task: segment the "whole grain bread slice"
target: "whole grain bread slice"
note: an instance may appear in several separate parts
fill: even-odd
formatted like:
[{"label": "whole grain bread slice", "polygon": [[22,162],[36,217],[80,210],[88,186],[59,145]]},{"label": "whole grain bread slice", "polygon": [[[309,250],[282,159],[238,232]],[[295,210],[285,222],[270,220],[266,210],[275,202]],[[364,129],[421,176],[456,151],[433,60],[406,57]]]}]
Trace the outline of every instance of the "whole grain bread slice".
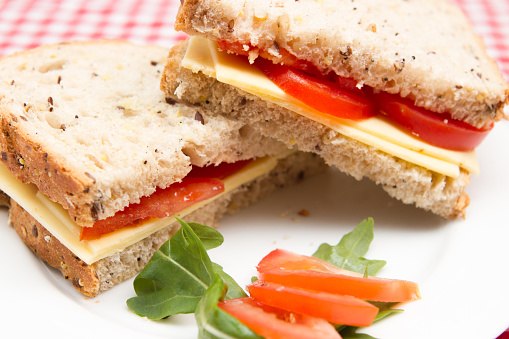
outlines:
[{"label": "whole grain bread slice", "polygon": [[412,204],[447,218],[452,218],[462,215],[469,202],[469,198],[464,189],[469,184],[470,176],[468,172],[461,170],[459,177],[455,179],[434,172],[400,159],[340,134],[324,125],[310,120],[280,106],[273,104],[234,87],[220,82],[201,73],[194,73],[190,70],[179,66],[188,44],[183,42],[171,49],[162,78],[161,86],[167,96],[203,107],[207,107],[219,114],[242,121],[267,136],[273,137],[283,142],[290,148],[318,154],[328,163],[359,180],[366,177],[380,185],[391,196],[408,204]]},{"label": "whole grain bread slice", "polygon": [[0,145],[2,161],[19,180],[35,184],[42,193],[63,206],[79,226],[90,226],[96,221],[112,215],[129,204],[139,202],[140,197],[152,194],[157,187],[164,188],[181,179],[190,171],[192,165],[203,166],[276,154],[287,149],[284,145],[264,136],[245,123],[214,114],[205,109],[186,106],[166,98],[159,88],[159,82],[168,50],[158,46],[140,46],[121,41],[104,41],[70,42],[44,46],[0,59]]},{"label": "whole grain bread slice", "polygon": [[[70,281],[77,290],[86,296],[93,297],[109,289],[119,283],[136,275],[147,263],[155,251],[177,231],[180,226],[176,221],[171,223],[165,228],[136,243],[90,265],[84,262],[63,245],[49,232],[18,204],[12,199],[12,206],[9,211],[9,221],[25,244],[40,258],[52,266],[61,271],[65,279]],[[309,153],[297,152],[286,158],[279,159],[278,164],[271,172],[254,179],[188,215],[182,219],[191,222],[196,222],[215,227],[219,226],[219,221],[223,215],[235,213],[244,207],[255,202],[275,189],[295,183],[310,175],[323,171],[325,166],[319,157]]]},{"label": "whole grain bread slice", "polygon": [[227,1],[207,0],[183,0],[174,27],[191,35],[198,35],[214,40],[221,40],[249,52],[251,60],[259,55],[277,62],[289,63],[296,59],[309,63],[324,74],[331,72],[356,80],[359,86],[366,85],[378,91],[397,93],[414,101],[416,105],[439,113],[448,112],[455,119],[464,121],[478,127],[501,119],[504,115],[503,108],[508,98],[509,86],[500,74],[497,65],[487,54],[484,44],[459,8],[447,0],[359,0],[281,1],[267,0]]}]

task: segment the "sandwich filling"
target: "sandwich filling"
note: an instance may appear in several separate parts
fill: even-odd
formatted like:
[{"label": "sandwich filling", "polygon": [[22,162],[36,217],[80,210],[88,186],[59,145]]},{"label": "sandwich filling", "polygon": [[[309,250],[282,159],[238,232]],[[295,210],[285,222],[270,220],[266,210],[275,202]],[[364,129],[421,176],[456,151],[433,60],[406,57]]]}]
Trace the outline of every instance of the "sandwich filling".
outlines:
[{"label": "sandwich filling", "polygon": [[[173,187],[181,188],[172,191],[181,191],[165,205],[173,208],[162,212],[165,204],[162,198],[156,194],[155,198],[147,198],[149,202],[155,202],[154,206],[146,208],[147,204],[137,204],[145,211],[143,217],[135,213],[124,213],[131,216],[126,218],[123,212],[113,217],[111,225],[115,224],[115,220],[124,219],[124,222],[109,229],[94,231],[89,236],[87,232],[81,233],[85,229],[76,224],[62,206],[50,200],[38,190],[34,184],[22,183],[11,174],[4,165],[0,165],[0,189],[13,199],[40,223],[65,246],[83,261],[89,265],[143,239],[175,222],[174,216],[182,218],[201,207],[248,182],[269,172],[275,168],[279,159],[291,153],[275,157],[267,157],[206,169],[196,169],[180,183]],[[201,185],[201,190],[197,193],[192,190]],[[137,210],[135,206],[124,210]],[[171,191],[167,195],[172,196]],[[154,214],[154,210],[160,211]]]},{"label": "sandwich filling", "polygon": [[[206,75],[288,109],[310,119],[325,125],[341,134],[378,149],[406,161],[456,179],[462,169],[474,174],[479,174],[479,167],[474,149],[490,129],[478,129],[461,122],[456,122],[418,108],[408,103],[406,99],[384,93],[377,94],[372,91],[357,88],[353,80],[336,78],[335,86],[326,86],[322,83],[330,81],[279,65],[275,65],[270,61],[257,58],[254,66],[246,56],[233,54],[223,51],[218,43],[198,37],[192,37],[181,65],[195,72],[200,71]],[[348,93],[339,100],[331,99],[342,104],[336,105],[325,102],[334,87]],[[416,127],[426,127],[416,132],[411,127],[402,127],[405,121]],[[299,80],[286,76],[289,72],[297,73]],[[430,136],[436,142],[431,143],[420,135]],[[300,63],[301,68],[312,70],[311,66]],[[313,95],[312,90],[317,87],[321,94]],[[244,52],[249,53],[249,45]],[[463,132],[464,138],[458,137]]]},{"label": "sandwich filling", "polygon": [[169,187],[162,189],[158,188],[153,194],[141,198],[139,203],[131,204],[121,211],[110,217],[98,221],[91,227],[82,227],[80,235],[80,240],[94,240],[114,231],[126,227],[132,227],[139,226],[142,222],[148,218],[161,218],[170,217],[183,210],[190,207],[195,204],[212,198],[225,191],[224,182],[226,178],[235,174],[248,164],[251,160],[246,160],[233,163],[222,163],[217,166],[198,167],[194,166],[190,173],[179,182],[173,183]]}]

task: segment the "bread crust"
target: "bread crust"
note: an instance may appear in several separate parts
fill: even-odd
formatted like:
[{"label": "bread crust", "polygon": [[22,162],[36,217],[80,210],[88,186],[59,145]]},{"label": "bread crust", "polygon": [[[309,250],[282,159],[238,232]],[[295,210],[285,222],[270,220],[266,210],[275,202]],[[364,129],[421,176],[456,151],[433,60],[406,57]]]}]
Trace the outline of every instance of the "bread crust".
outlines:
[{"label": "bread crust", "polygon": [[[61,271],[65,279],[70,281],[79,292],[89,297],[94,297],[119,283],[136,275],[146,264],[156,250],[178,230],[179,224],[175,221],[165,228],[134,244],[110,256],[88,265],[75,255],[11,198],[12,206],[9,212],[9,222],[14,228],[21,239],[38,257],[49,265]],[[196,222],[215,227],[219,227],[219,221],[224,214],[231,214],[257,201],[277,188],[283,187],[300,181],[305,177],[312,175],[325,169],[323,161],[317,156],[300,152],[280,160],[276,168],[270,172],[248,183],[204,206],[184,218],[187,222]]]},{"label": "bread crust", "polygon": [[9,211],[9,222],[14,228],[17,234],[30,249],[41,259],[49,265],[58,269],[61,271],[65,279],[71,281],[74,287],[80,291],[83,295],[92,296],[96,294],[100,284],[99,279],[93,266],[87,264],[81,260],[70,251],[56,238],[19,205],[15,201],[11,199],[11,207]]},{"label": "bread crust", "polygon": [[[220,82],[201,73],[195,73],[179,66],[187,47],[187,42],[182,42],[171,49],[161,83],[162,88],[168,96],[193,104],[206,105],[216,112],[245,122],[265,135],[270,136],[281,141],[291,148],[318,154],[329,164],[359,180],[368,178],[378,184],[391,196],[408,204],[412,204],[446,218],[455,218],[464,214],[470,200],[464,190],[470,181],[470,174],[462,169],[458,178],[453,179],[400,159],[340,134],[319,123],[310,120],[284,108],[266,101],[234,87]],[[199,98],[207,98],[206,103]]]},{"label": "bread crust", "polygon": [[10,207],[10,199],[8,195],[1,191],[0,192],[0,207]]},{"label": "bread crust", "polygon": [[58,159],[51,155],[39,144],[30,140],[30,136],[26,135],[18,126],[18,118],[6,112],[2,112],[0,119],[2,131],[0,137],[1,161],[17,179],[24,183],[34,183],[38,186],[39,190],[52,200],[59,203],[70,212],[71,217],[76,223],[86,225],[97,218],[100,201],[95,198],[96,194],[93,186],[95,181],[93,177],[67,167]]},{"label": "bread crust", "polygon": [[359,85],[367,85],[378,91],[397,93],[414,101],[416,105],[438,113],[450,113],[453,118],[480,127],[505,117],[503,109],[509,98],[509,86],[500,73],[496,62],[488,55],[482,39],[476,34],[465,16],[458,7],[448,1],[440,0],[420,0],[416,1],[394,0],[385,1],[369,0],[339,0],[276,2],[269,0],[239,2],[210,0],[184,0],[179,10],[174,27],[191,35],[199,35],[206,38],[251,46],[250,57],[255,58],[260,54],[276,62],[285,61],[283,51],[297,59],[309,62],[324,74],[331,72],[357,81]]}]

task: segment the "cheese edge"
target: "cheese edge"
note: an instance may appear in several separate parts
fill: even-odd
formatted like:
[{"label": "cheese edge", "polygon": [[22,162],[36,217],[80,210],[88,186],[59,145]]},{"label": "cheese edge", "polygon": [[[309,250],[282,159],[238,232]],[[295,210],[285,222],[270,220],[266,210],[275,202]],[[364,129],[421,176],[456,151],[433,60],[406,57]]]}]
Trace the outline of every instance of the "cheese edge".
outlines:
[{"label": "cheese edge", "polygon": [[175,222],[175,216],[182,218],[196,210],[230,192],[243,184],[271,171],[277,164],[278,158],[286,156],[291,153],[286,153],[278,157],[267,157],[255,160],[239,171],[224,180],[225,190],[221,193],[205,201],[200,202],[170,217],[158,219],[154,218],[149,219],[140,226],[121,229],[104,236],[99,239],[90,241],[79,241],[79,226],[74,223],[65,209],[39,192],[35,184],[23,183],[16,179],[4,165],[0,165],[0,189],[12,198],[51,233],[57,239],[72,252],[89,265],[99,260],[115,253],[137,242]]}]

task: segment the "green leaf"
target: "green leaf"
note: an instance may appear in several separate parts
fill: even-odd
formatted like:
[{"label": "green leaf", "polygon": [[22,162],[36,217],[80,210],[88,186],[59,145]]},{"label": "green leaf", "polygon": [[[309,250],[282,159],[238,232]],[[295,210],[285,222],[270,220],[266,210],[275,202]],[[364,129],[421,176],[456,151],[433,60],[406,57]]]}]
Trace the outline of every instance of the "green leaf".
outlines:
[{"label": "green leaf", "polygon": [[367,271],[369,275],[373,276],[387,263],[382,260],[369,260],[363,257],[368,250],[374,236],[373,230],[374,228],[374,222],[372,218],[367,218],[360,223],[353,231],[345,235],[335,247],[325,243],[319,246],[318,250],[313,255],[313,256],[327,261],[337,266],[354,272],[363,273]]},{"label": "green leaf", "polygon": [[[358,333],[356,332],[360,327],[341,325],[337,325],[336,329],[340,334],[343,339],[375,339],[375,338],[367,334]],[[398,303],[378,302],[374,302],[370,301],[370,303],[378,307],[379,311],[373,322],[376,322],[382,319],[391,314],[403,312],[403,310],[399,309],[391,309]]]},{"label": "green leaf", "polygon": [[342,330],[340,332],[342,339],[375,339],[375,338],[367,334],[358,333],[356,332],[358,328],[358,327],[347,326]]},{"label": "green leaf", "polygon": [[211,249],[219,247],[224,241],[224,239],[220,232],[213,228],[209,226],[191,222],[186,223],[191,227],[193,231],[199,238],[204,247],[207,251]]},{"label": "green leaf", "polygon": [[[205,249],[219,246],[224,239],[219,232],[207,226],[193,223],[188,224],[177,218],[181,225],[180,230],[155,253],[147,265],[134,280],[134,287],[137,297],[130,298],[127,302],[127,306],[136,314],[153,319],[161,319],[171,315],[185,313],[193,313],[200,299],[213,280],[215,272],[211,261]],[[203,237],[203,241],[199,238]]]},{"label": "green leaf", "polygon": [[239,286],[233,278],[223,271],[223,268],[219,265],[215,263],[212,263],[215,274],[216,272],[223,280],[227,284],[228,288],[226,296],[226,299],[233,299],[238,298],[247,297],[247,295],[243,289]]},{"label": "green leaf", "polygon": [[216,273],[214,281],[207,290],[196,308],[195,315],[198,327],[198,339],[205,339],[263,339],[236,319],[218,307],[218,302],[221,301],[226,293],[227,288],[220,276]]},{"label": "green leaf", "polygon": [[373,302],[371,301],[372,304],[379,308],[379,311],[374,321],[375,322],[380,320],[386,317],[391,314],[403,312],[403,310],[401,309],[393,309],[392,307],[396,305],[398,303],[392,302],[394,303],[382,302]]}]

